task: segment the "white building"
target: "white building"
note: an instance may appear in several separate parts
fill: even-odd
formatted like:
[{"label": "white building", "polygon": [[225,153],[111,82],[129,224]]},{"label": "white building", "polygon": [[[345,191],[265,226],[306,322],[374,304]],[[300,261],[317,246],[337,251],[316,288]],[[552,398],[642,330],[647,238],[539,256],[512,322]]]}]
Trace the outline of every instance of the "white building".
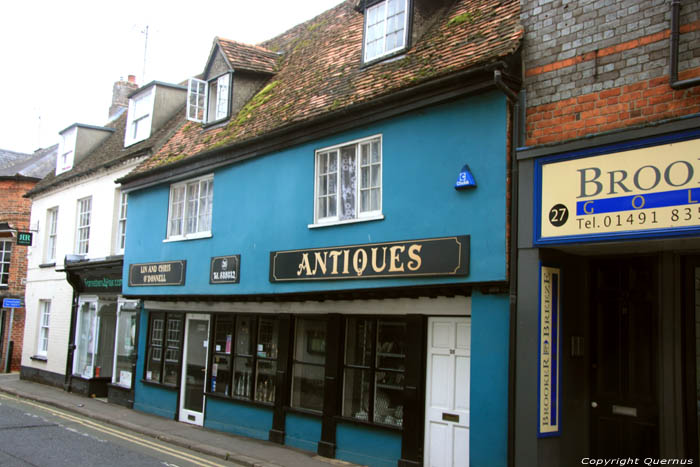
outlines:
[{"label": "white building", "polygon": [[35,241],[28,253],[28,267],[25,299],[27,312],[20,377],[57,386],[88,395],[109,396],[111,400],[128,405],[132,397],[132,365],[136,360],[137,305],[120,298],[122,265],[128,198],[115,183],[160,147],[184,119],[185,87],[158,82],[152,82],[138,89],[131,77],[129,81],[115,83],[111,120],[105,127],[74,124],[62,131],[55,173],[50,174],[25,195],[32,199],[31,227],[35,232]]}]

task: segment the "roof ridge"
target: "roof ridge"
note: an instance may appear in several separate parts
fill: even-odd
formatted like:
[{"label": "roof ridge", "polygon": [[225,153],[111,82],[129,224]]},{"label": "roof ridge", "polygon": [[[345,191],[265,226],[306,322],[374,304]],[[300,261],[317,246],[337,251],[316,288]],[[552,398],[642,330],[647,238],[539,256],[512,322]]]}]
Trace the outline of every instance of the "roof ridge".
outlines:
[{"label": "roof ridge", "polygon": [[276,53],[257,44],[253,44],[245,43],[240,41],[224,38],[220,36],[216,36],[216,41],[226,42],[238,46],[242,46],[251,48],[259,50],[261,52],[277,55]]}]

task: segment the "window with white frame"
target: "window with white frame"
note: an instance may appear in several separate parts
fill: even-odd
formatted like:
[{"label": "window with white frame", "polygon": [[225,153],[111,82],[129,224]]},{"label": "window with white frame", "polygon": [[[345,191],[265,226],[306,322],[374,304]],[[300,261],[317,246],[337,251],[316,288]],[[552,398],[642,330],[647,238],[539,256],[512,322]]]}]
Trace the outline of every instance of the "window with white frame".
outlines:
[{"label": "window with white frame", "polygon": [[90,197],[78,200],[77,237],[76,253],[83,255],[88,253],[89,249],[90,226],[91,220],[91,202],[92,198]]},{"label": "window with white frame", "polygon": [[168,239],[178,239],[195,238],[207,235],[211,233],[213,194],[213,174],[200,178],[171,185],[168,221]]},{"label": "window with white frame", "polygon": [[377,218],[381,216],[382,204],[382,169],[381,136],[373,137],[316,151],[316,177],[315,224]]},{"label": "window with white frame", "polygon": [[71,169],[73,165],[77,131],[77,126],[73,126],[72,128],[68,129],[61,133],[61,138],[57,160],[55,175],[58,175]]},{"label": "window with white frame", "polygon": [[47,234],[46,243],[45,262],[50,262],[55,261],[56,255],[57,236],[58,214],[58,206],[47,210]]},{"label": "window with white frame", "polygon": [[126,228],[128,197],[128,193],[121,192],[119,198],[119,203],[117,223],[117,227],[116,248],[119,253],[123,253],[125,245]]},{"label": "window with white frame", "polygon": [[204,123],[208,123],[218,121],[228,117],[230,110],[231,82],[231,73],[226,73],[208,81],[205,81],[194,78],[190,78],[188,85],[187,110],[187,116],[188,120]]},{"label": "window with white frame", "polygon": [[128,117],[127,122],[124,145],[128,146],[144,140],[150,136],[151,130],[151,125],[153,109],[153,97],[155,88],[152,86],[147,90],[129,99]]},{"label": "window with white frame", "polygon": [[9,282],[10,266],[11,261],[12,243],[10,240],[0,241],[0,286],[8,286]]},{"label": "window with white frame", "polygon": [[48,350],[49,333],[51,301],[49,300],[39,300],[39,325],[37,345],[37,355],[46,357]]},{"label": "window with white frame", "polygon": [[368,62],[401,50],[406,47],[408,26],[408,0],[385,0],[368,7],[365,12],[364,51],[364,62]]}]

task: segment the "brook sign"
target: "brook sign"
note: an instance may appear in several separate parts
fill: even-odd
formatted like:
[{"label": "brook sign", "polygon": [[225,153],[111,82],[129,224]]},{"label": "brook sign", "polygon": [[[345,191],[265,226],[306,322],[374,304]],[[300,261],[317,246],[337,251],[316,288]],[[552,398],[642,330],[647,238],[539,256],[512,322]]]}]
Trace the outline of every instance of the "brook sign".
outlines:
[{"label": "brook sign", "polygon": [[686,140],[587,157],[573,157],[561,156],[536,161],[536,244],[560,243],[636,237],[700,234],[700,139]]}]

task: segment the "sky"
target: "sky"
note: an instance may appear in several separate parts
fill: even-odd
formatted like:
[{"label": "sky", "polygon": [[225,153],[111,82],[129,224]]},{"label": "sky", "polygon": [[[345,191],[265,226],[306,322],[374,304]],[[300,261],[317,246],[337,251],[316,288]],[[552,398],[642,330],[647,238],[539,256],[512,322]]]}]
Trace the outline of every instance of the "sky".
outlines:
[{"label": "sky", "polygon": [[250,44],[255,44],[271,38],[339,4],[343,0],[259,0],[255,1],[237,0],[149,0],[118,2],[70,0],[36,0],[32,1],[5,1],[0,8],[0,90],[4,91],[0,103],[0,149],[30,153],[59,142],[58,132],[75,123],[103,126],[108,122],[108,109],[111,104],[113,83],[134,74],[138,85],[144,85],[154,80],[177,83],[202,72],[215,36]]}]

